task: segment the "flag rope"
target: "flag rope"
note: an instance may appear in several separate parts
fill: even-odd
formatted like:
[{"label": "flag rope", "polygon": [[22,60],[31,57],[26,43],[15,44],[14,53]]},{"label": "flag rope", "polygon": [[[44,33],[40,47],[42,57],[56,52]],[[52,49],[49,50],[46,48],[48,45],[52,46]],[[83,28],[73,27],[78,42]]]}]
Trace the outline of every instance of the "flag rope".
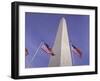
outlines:
[{"label": "flag rope", "polygon": [[32,66],[31,65],[31,64],[35,58],[43,42],[41,42],[39,46],[33,56],[30,63],[29,63],[28,67]]}]

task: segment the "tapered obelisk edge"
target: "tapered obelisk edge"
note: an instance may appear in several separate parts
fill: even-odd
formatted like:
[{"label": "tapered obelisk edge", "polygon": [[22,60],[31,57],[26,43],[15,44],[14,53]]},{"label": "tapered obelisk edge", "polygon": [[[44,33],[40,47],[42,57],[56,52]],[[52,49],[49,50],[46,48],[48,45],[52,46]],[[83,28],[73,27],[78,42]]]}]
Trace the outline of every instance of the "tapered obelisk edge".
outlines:
[{"label": "tapered obelisk edge", "polygon": [[62,18],[62,33],[61,46],[61,55],[60,59],[61,63],[60,61],[60,66],[71,66],[72,64],[72,60],[70,47],[69,40],[68,31],[67,27],[68,29],[67,24],[67,23],[65,19],[66,18]]},{"label": "tapered obelisk edge", "polygon": [[64,66],[72,66],[72,61],[70,48],[68,34],[67,26],[65,18],[63,17],[60,21],[58,29],[55,40],[54,44],[52,49],[54,54],[55,54],[55,56],[51,56],[50,59],[48,66],[49,67]]}]

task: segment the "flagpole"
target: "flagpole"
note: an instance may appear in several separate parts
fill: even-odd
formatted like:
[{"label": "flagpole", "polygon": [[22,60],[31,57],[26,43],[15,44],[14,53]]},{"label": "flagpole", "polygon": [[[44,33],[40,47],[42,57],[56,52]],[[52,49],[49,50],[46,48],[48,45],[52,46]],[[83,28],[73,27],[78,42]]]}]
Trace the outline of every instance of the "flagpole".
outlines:
[{"label": "flagpole", "polygon": [[39,50],[43,42],[41,42],[39,46],[33,56],[31,61],[28,66],[29,68],[31,64],[35,58],[37,54],[37,53]]}]

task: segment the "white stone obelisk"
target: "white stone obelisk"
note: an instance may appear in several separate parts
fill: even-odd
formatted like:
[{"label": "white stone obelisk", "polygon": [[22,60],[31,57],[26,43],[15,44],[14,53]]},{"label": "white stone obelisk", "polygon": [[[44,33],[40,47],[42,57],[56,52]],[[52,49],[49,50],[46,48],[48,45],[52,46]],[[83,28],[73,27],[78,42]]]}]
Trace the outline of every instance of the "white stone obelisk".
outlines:
[{"label": "white stone obelisk", "polygon": [[64,66],[72,66],[72,60],[70,47],[69,42],[68,33],[67,24],[65,18],[63,17],[60,21],[58,29],[55,40],[52,50],[54,51],[52,52],[56,55],[50,57],[50,60],[48,66],[49,67]]}]

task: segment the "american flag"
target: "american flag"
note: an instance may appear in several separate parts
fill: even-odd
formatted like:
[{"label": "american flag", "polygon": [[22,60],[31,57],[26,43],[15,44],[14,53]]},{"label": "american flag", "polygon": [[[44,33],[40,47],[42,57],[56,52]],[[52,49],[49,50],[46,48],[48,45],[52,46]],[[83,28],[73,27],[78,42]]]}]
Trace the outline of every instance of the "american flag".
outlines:
[{"label": "american flag", "polygon": [[51,55],[54,56],[55,55],[52,51],[52,50],[49,46],[48,44],[44,43],[41,45],[41,49],[46,52],[46,53]]},{"label": "american flag", "polygon": [[74,45],[72,43],[71,47],[73,52],[74,52],[80,56],[81,59],[82,55],[82,51]]},{"label": "american flag", "polygon": [[29,53],[27,48],[25,48],[25,55],[26,57]]}]

